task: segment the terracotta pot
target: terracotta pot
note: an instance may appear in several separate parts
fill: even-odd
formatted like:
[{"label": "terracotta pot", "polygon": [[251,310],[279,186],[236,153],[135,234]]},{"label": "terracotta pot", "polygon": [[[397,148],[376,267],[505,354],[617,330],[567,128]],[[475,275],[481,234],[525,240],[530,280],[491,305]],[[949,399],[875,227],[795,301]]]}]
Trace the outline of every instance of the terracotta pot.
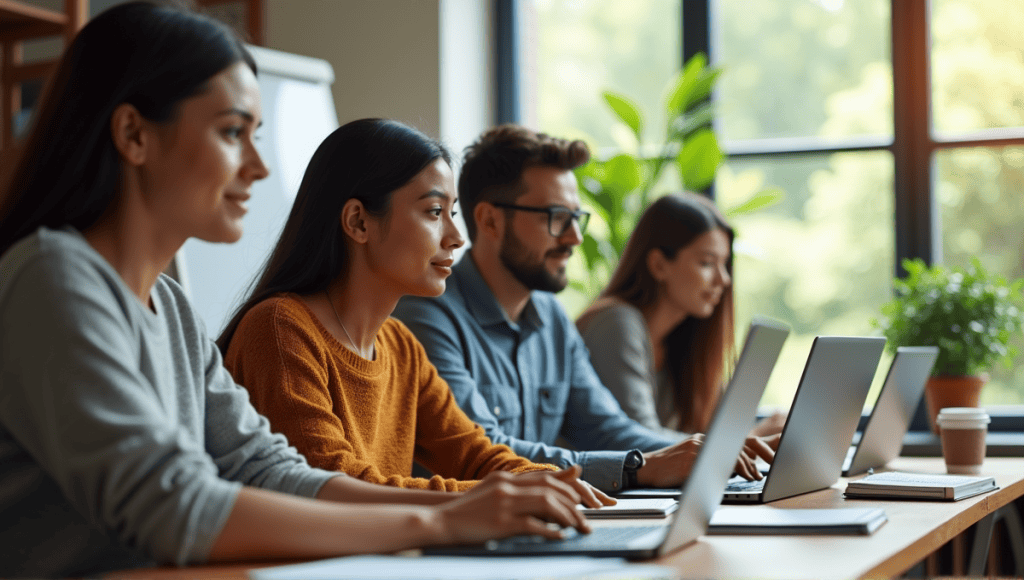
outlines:
[{"label": "terracotta pot", "polygon": [[936,424],[936,419],[940,410],[947,407],[978,407],[980,391],[990,378],[986,373],[979,376],[933,376],[929,378],[925,388],[925,396],[930,424],[933,432],[938,434],[939,430]]}]

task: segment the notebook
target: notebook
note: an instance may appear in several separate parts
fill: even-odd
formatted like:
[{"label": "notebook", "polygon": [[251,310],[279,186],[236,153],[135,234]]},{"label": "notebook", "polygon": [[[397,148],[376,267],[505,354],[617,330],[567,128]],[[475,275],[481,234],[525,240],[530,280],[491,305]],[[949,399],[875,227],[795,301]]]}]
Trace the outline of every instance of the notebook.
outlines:
[{"label": "notebook", "polygon": [[888,520],[885,511],[879,508],[778,509],[767,506],[722,507],[713,514],[708,531],[709,534],[774,534],[827,535],[870,535]]},{"label": "notebook", "polygon": [[770,469],[763,480],[747,481],[735,478],[729,482],[723,501],[731,503],[765,503],[829,487],[838,481],[844,459],[855,431],[886,340],[880,337],[834,337],[819,336],[814,340]]},{"label": "notebook", "polygon": [[845,493],[846,498],[923,499],[946,501],[955,501],[997,489],[993,477],[937,474],[918,474],[899,472],[884,472],[866,477],[848,484]]},{"label": "notebook", "polygon": [[591,519],[656,518],[664,518],[678,509],[678,502],[672,498],[625,498],[618,500],[617,504],[612,506],[604,506],[600,508],[589,508],[582,505],[578,506],[585,516]]},{"label": "notebook", "polygon": [[886,464],[900,453],[905,436],[924,390],[926,383],[938,354],[938,348],[933,346],[921,347],[899,347],[890,367],[878,399],[870,415],[859,443],[855,446],[850,447],[842,472],[843,476],[855,475]]},{"label": "notebook", "polygon": [[720,504],[725,483],[728,479],[756,414],[756,409],[789,331],[787,327],[771,321],[758,320],[751,323],[736,369],[717,407],[702,448],[682,489],[683,496],[669,526],[598,527],[591,534],[580,535],[568,530],[571,537],[553,541],[534,536],[520,536],[473,546],[427,548],[423,553],[435,555],[580,555],[625,557],[635,559],[650,558],[676,550],[692,542],[705,532],[714,511]]}]

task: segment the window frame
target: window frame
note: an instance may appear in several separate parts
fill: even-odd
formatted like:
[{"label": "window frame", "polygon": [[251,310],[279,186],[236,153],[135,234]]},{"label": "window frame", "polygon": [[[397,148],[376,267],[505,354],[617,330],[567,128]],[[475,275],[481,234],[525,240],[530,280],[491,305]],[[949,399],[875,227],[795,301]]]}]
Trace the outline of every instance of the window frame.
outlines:
[{"label": "window frame", "polygon": [[[892,155],[894,166],[895,250],[895,276],[905,276],[902,261],[906,258],[920,258],[929,264],[942,262],[941,221],[933,196],[935,158],[937,153],[946,149],[974,147],[998,147],[1024,144],[1024,128],[995,129],[957,136],[940,136],[931,131],[930,34],[930,0],[890,0],[893,89],[894,138],[890,139],[873,137],[836,139],[804,138],[759,140],[740,144],[722,143],[728,159],[756,158],[767,159],[780,156],[817,155],[844,152],[887,151]],[[683,62],[698,52],[704,52],[712,60],[710,33],[713,17],[710,0],[684,0],[682,4]],[[994,431],[1024,431],[1024,414],[1017,410],[998,409],[989,428]],[[911,431],[928,431],[926,407],[922,399],[911,424]]]},{"label": "window frame", "polygon": [[[887,151],[892,155],[894,168],[895,266],[894,276],[905,276],[902,260],[920,258],[929,264],[942,262],[941,218],[933,198],[935,160],[937,152],[953,148],[1024,146],[1024,128],[995,129],[954,136],[939,135],[931,131],[931,109],[929,0],[890,0],[893,89],[893,138],[857,137],[835,139],[807,138],[767,139],[738,143],[722,143],[724,152],[729,159],[786,157],[847,152]],[[521,49],[518,10],[516,0],[494,0],[496,7],[496,77],[499,103],[512,103],[499,107],[498,122],[520,122],[522,117],[519,98],[520,78],[517,64]],[[680,65],[702,51],[713,62],[710,30],[714,18],[712,0],[680,0],[682,52]],[[1024,406],[995,409],[992,431],[1024,432]],[[928,431],[927,415],[923,399],[911,424],[911,431]],[[713,189],[707,192],[713,199]]]}]

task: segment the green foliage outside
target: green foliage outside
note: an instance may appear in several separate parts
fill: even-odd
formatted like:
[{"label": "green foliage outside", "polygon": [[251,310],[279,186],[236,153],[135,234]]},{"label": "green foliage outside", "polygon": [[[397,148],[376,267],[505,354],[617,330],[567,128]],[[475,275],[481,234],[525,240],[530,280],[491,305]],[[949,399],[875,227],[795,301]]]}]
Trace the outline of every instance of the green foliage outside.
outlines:
[{"label": "green foliage outside", "polygon": [[[813,337],[818,334],[878,334],[870,322],[893,296],[895,242],[893,160],[888,150],[729,159],[716,171],[715,198],[721,207],[735,207],[769,184],[783,188],[787,196],[779,204],[730,219],[739,236],[734,267],[738,335],[752,315],[765,315],[788,321],[794,328],[769,383],[763,404],[787,406],[797,385]],[[889,0],[716,0],[714,61],[727,69],[716,84],[715,129],[724,148],[772,139],[892,139],[893,127]],[[602,88],[629,95],[645,113],[646,138],[661,138],[657,128],[666,126],[664,85],[680,66],[679,0],[532,0],[538,11],[537,122],[540,129],[555,135],[584,139],[603,160],[615,156],[608,151],[650,152],[651,143],[640,142],[600,98]],[[931,0],[932,128],[939,137],[995,128],[1024,126],[1024,22],[1020,0]],[[1014,279],[1024,277],[1024,146],[941,149],[933,158],[940,263],[966,267],[976,258],[989,271]],[[1024,404],[1024,355],[1010,369],[997,364],[982,395],[982,405]],[[588,302],[577,289],[558,294],[570,314],[578,314]],[[578,289],[591,281],[581,259],[573,258],[569,272]],[[876,375],[875,392],[882,383],[889,360],[887,354]],[[1017,335],[1009,345],[1024,353],[1024,335]],[[664,179],[678,179],[674,164],[667,165]],[[589,227],[600,237],[605,226],[595,219]]]},{"label": "green foliage outside", "polygon": [[874,320],[873,324],[883,330],[890,353],[900,346],[938,346],[939,354],[931,375],[961,376],[978,375],[987,372],[997,361],[1009,368],[1018,352],[1009,343],[1011,338],[1020,334],[1024,320],[1024,299],[1021,294],[1024,284],[1024,278],[1008,283],[1003,277],[988,273],[976,258],[968,268],[957,267],[949,268],[939,265],[928,267],[921,259],[903,261],[907,276],[894,281],[897,297],[882,306],[883,321]]},{"label": "green foliage outside", "polygon": [[[646,155],[639,151],[618,153],[604,160],[594,159],[577,170],[581,198],[604,226],[586,231],[581,248],[588,282],[573,281],[573,286],[592,300],[608,280],[642,212],[657,195],[669,191],[704,191],[713,183],[724,156],[711,126],[714,110],[709,98],[716,81],[722,72],[720,68],[708,66],[706,55],[699,54],[690,59],[668,86],[665,108],[667,119],[663,143],[653,148],[655,153]],[[637,104],[626,96],[605,90],[602,97],[617,119],[630,130],[638,143],[644,143],[644,116]],[[776,187],[755,192],[750,198],[725,212],[727,216],[750,212],[779,203],[784,193]],[[674,168],[674,179],[665,175],[668,168]]]}]

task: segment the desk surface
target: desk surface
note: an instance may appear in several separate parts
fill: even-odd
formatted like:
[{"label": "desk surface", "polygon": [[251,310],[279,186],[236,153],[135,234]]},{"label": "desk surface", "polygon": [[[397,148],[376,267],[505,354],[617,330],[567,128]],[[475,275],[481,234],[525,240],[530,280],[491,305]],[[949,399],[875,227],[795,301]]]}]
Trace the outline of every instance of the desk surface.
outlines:
[{"label": "desk surface", "polygon": [[[995,477],[1000,490],[956,502],[845,500],[841,496],[847,480],[843,478],[831,488],[768,504],[784,508],[882,507],[890,520],[871,536],[705,536],[679,551],[659,559],[655,562],[675,568],[682,578],[829,578],[892,577],[903,573],[925,557],[987,515],[1024,495],[1024,458],[987,458],[983,474]],[[196,567],[183,569],[170,568],[127,571],[111,574],[106,578],[168,580],[182,578],[245,579],[245,572],[256,564]],[[890,469],[924,473],[945,473],[941,458],[899,458],[890,465]],[[600,522],[595,525],[622,525],[622,522]]]},{"label": "desk surface", "polygon": [[[780,508],[877,507],[885,509],[889,521],[870,536],[703,536],[689,547],[660,559],[659,563],[675,567],[683,578],[830,578],[891,577],[901,574],[988,514],[1024,495],[1024,459],[987,458],[983,475],[993,476],[1000,487],[997,491],[954,502],[849,500],[841,498],[847,479],[843,478],[832,488],[768,504]],[[889,464],[891,469],[911,472],[945,473],[944,462],[938,458],[900,458]]]}]

